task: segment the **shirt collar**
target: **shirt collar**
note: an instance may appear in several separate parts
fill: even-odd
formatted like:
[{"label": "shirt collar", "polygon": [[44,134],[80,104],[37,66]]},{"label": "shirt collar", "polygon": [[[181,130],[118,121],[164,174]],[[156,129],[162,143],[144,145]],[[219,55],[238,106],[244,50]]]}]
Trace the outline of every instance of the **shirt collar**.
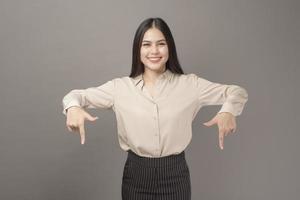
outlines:
[{"label": "shirt collar", "polygon": [[[169,69],[166,69],[163,73],[159,75],[158,79],[161,79],[170,80],[172,73]],[[143,78],[142,74],[139,75],[133,78],[134,83],[137,87],[139,84],[143,85]]]}]

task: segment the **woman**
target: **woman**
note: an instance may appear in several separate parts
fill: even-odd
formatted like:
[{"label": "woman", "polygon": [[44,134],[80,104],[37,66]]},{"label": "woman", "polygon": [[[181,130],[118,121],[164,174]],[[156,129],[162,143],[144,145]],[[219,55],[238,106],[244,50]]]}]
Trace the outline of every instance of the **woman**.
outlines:
[{"label": "woman", "polygon": [[149,18],[142,22],[136,32],[133,44],[133,51],[132,68],[130,76],[113,79],[97,87],[93,87],[82,90],[73,90],[64,97],[63,102],[64,109],[63,113],[67,116],[66,125],[69,131],[79,131],[82,145],[85,141],[84,120],[95,121],[98,117],[93,117],[83,108],[111,108],[115,113],[117,121],[118,137],[121,148],[129,153],[124,168],[122,182],[122,200],[160,199],[181,200],[191,200],[191,185],[189,169],[185,159],[185,149],[188,145],[192,137],[192,122],[201,107],[207,105],[222,105],[221,109],[213,119],[205,123],[206,126],[219,125],[219,147],[223,149],[223,137],[236,130],[236,116],[240,115],[248,98],[248,94],[244,88],[236,85],[228,85],[211,82],[194,74],[184,74],[178,60],[174,41],[168,25],[160,18]]}]

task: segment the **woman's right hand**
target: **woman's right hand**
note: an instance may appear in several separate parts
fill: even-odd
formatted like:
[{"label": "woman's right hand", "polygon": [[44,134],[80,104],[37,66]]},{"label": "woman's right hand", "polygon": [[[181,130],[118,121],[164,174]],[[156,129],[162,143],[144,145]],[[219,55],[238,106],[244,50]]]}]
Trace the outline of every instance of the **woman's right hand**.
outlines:
[{"label": "woman's right hand", "polygon": [[69,131],[72,132],[77,132],[79,131],[81,139],[81,144],[84,144],[85,142],[85,136],[84,121],[86,120],[90,121],[94,121],[98,119],[98,117],[93,117],[83,109],[80,107],[74,106],[67,109],[67,116],[66,125]]}]

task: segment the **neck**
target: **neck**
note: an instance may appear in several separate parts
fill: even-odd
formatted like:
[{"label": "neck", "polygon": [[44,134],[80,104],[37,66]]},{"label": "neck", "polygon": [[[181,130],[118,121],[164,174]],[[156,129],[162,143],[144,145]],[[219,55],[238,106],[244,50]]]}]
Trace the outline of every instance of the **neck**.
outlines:
[{"label": "neck", "polygon": [[144,73],[143,74],[143,79],[145,83],[150,84],[154,84],[157,79],[159,76],[160,75],[165,72],[166,68],[165,67],[161,69],[162,70],[156,71],[150,70],[146,68],[145,69]]}]

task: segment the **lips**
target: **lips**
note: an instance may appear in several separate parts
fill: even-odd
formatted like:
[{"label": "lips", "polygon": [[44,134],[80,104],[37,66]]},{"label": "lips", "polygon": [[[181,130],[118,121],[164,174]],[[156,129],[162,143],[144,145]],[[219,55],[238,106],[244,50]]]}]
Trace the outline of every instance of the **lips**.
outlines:
[{"label": "lips", "polygon": [[160,57],[148,57],[148,59],[152,62],[157,62],[162,58]]}]

